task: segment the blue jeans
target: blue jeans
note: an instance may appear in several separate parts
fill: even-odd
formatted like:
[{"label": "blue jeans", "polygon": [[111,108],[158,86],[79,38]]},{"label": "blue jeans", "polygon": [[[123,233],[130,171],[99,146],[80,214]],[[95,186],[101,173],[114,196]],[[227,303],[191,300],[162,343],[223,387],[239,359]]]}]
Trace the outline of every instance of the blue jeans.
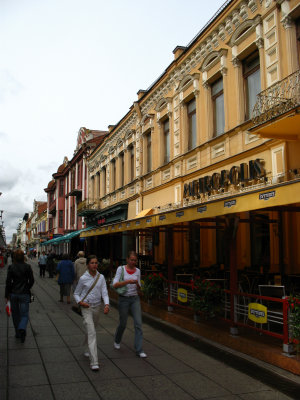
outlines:
[{"label": "blue jeans", "polygon": [[12,315],[13,322],[16,332],[16,333],[21,329],[26,331],[27,323],[28,323],[29,309],[30,295],[28,294],[13,294],[13,292],[10,296]]},{"label": "blue jeans", "polygon": [[119,324],[116,331],[115,336],[115,342],[119,344],[121,341],[124,331],[126,327],[129,310],[131,311],[134,321],[135,334],[134,347],[137,355],[144,351],[142,347],[143,341],[142,320],[141,313],[141,309],[139,296],[132,296],[128,297],[124,296],[119,296],[118,308],[119,310]]}]

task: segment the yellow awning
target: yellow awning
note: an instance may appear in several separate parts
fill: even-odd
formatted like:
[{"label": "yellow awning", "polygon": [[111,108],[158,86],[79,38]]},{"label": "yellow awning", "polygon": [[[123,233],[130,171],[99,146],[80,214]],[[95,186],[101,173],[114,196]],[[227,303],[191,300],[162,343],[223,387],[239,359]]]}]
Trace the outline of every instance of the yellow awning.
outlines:
[{"label": "yellow awning", "polygon": [[237,213],[287,205],[291,204],[300,203],[300,180],[296,180],[274,185],[266,186],[263,188],[255,190],[251,192],[240,192],[233,196],[221,199],[200,203],[196,205],[185,207],[164,213],[141,217],[140,219],[135,219],[104,226],[88,231],[82,232],[79,237],[86,237],[136,230],[144,230],[148,228],[163,226],[184,222],[194,221]]},{"label": "yellow awning", "polygon": [[145,209],[141,211],[141,212],[136,215],[135,219],[140,218],[141,218],[148,215],[152,215],[154,210],[152,209],[154,208],[148,208],[150,209]]}]

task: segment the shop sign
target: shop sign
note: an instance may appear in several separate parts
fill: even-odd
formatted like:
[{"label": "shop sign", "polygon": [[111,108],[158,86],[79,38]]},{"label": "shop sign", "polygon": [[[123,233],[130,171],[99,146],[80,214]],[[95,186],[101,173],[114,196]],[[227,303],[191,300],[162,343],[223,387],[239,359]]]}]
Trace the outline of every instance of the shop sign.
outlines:
[{"label": "shop sign", "polygon": [[202,213],[206,211],[207,211],[207,206],[202,206],[197,208],[197,212]]},{"label": "shop sign", "polygon": [[228,201],[225,201],[224,203],[224,207],[231,208],[231,207],[236,205],[236,200],[232,200]]},{"label": "shop sign", "polygon": [[205,176],[184,185],[184,190],[183,197],[185,198],[203,195],[211,195],[215,191],[225,191],[229,185],[237,185],[243,183],[249,183],[252,181],[266,177],[266,172],[264,166],[264,159],[257,159],[255,160],[250,160],[249,163],[242,163],[238,166],[232,166],[230,170],[222,170],[221,173],[214,173],[210,176]]},{"label": "shop sign", "polygon": [[259,194],[259,200],[269,200],[271,198],[275,197],[275,191],[276,190],[264,193]]},{"label": "shop sign", "polygon": [[167,218],[166,217],[165,215],[161,215],[160,217],[159,215],[159,220],[163,220]]},{"label": "shop sign", "polygon": [[152,219],[153,218],[147,218],[146,221],[146,223],[151,223]]},{"label": "shop sign", "polygon": [[136,225],[140,225],[140,221],[136,221],[135,225],[136,223]]},{"label": "shop sign", "polygon": [[267,307],[259,303],[249,303],[248,308],[248,318],[254,322],[258,323],[263,324],[267,323]]},{"label": "shop sign", "polygon": [[180,218],[181,217],[184,215],[184,211],[178,211],[180,212],[176,212],[176,217]]},{"label": "shop sign", "polygon": [[104,217],[99,219],[98,218],[97,223],[99,225],[103,225],[106,221],[106,219]]},{"label": "shop sign", "polygon": [[177,297],[178,301],[183,302],[181,303],[186,303],[188,300],[188,294],[187,290],[183,288],[179,288],[177,292]]}]

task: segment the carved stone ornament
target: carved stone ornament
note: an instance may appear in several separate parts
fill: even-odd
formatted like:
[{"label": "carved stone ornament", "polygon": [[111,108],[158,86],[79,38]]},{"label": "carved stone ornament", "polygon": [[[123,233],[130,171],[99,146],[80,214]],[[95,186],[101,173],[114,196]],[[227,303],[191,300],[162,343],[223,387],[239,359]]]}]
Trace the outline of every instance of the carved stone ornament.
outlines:
[{"label": "carved stone ornament", "polygon": [[283,26],[285,29],[289,29],[293,27],[293,22],[292,18],[288,15],[286,15],[281,21]]},{"label": "carved stone ornament", "polygon": [[253,13],[257,10],[258,6],[257,8],[257,0],[249,0],[248,5],[248,6],[252,12]]},{"label": "carved stone ornament", "polygon": [[255,41],[255,43],[258,48],[259,49],[264,47],[264,39],[261,37],[259,38]]},{"label": "carved stone ornament", "polygon": [[218,34],[221,40],[224,41],[225,41],[226,38],[225,25],[221,24],[219,28]]},{"label": "carved stone ornament", "polygon": [[248,18],[248,14],[247,5],[245,1],[241,6],[240,11],[240,15],[243,21],[244,21]]},{"label": "carved stone ornament", "polygon": [[232,63],[235,68],[241,67],[241,62],[238,57],[234,57],[232,60]]},{"label": "carved stone ornament", "polygon": [[220,71],[223,77],[227,75],[228,69],[226,67],[222,67]]}]

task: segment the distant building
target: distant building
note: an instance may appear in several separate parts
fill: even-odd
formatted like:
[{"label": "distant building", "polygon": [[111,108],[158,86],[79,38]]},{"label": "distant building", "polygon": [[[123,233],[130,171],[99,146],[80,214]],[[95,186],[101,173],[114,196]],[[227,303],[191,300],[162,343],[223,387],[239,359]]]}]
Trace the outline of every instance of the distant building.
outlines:
[{"label": "distant building", "polygon": [[[70,246],[71,238],[79,238],[79,231],[85,227],[84,217],[78,216],[77,209],[78,203],[86,200],[88,193],[88,184],[87,175],[86,158],[103,140],[108,133],[105,131],[92,130],[85,128],[80,128],[77,139],[77,145],[73,157],[70,161],[65,157],[63,164],[59,166],[57,172],[53,174],[53,180],[49,182],[48,186],[45,190],[48,198],[47,214],[48,232],[48,239],[54,241],[47,243],[47,250],[50,245],[53,250],[59,253],[68,252],[76,253],[76,249],[81,246],[78,242],[73,248]],[[73,234],[68,237],[67,234]]]}]

